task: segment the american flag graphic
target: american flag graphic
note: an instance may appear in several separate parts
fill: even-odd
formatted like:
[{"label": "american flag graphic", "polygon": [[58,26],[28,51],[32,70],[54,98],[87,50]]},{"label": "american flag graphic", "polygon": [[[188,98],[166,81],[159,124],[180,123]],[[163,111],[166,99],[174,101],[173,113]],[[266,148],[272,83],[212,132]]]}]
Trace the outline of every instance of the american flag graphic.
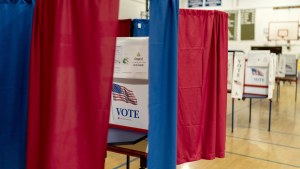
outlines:
[{"label": "american flag graphic", "polygon": [[263,73],[259,70],[254,68],[250,69],[252,70],[252,75],[263,76]]},{"label": "american flag graphic", "polygon": [[292,66],[291,66],[287,64],[286,65],[286,69],[288,69],[292,70]]},{"label": "american flag graphic", "polygon": [[125,87],[123,86],[121,86],[117,84],[113,84],[112,92],[113,96],[113,100],[118,101],[122,101],[128,103],[130,103],[134,105],[137,105],[137,100],[133,92]]}]

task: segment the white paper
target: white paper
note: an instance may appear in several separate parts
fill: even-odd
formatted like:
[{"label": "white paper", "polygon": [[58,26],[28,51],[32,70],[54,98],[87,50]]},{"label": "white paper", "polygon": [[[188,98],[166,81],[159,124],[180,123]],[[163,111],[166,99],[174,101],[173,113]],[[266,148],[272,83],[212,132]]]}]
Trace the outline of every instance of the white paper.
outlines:
[{"label": "white paper", "polygon": [[282,56],[280,56],[278,60],[278,62],[276,77],[285,77],[285,72],[286,58]]},{"label": "white paper", "polygon": [[277,55],[275,54],[271,54],[271,58],[269,68],[269,81],[268,94],[268,98],[271,99],[272,99],[274,90],[275,88],[275,79],[276,75],[277,59]]},{"label": "white paper", "polygon": [[257,87],[245,86],[244,92],[248,94],[261,95],[268,95],[268,89],[266,86],[265,88],[261,87]]},{"label": "white paper", "polygon": [[296,75],[297,73],[297,65],[298,67],[296,60],[296,55],[290,54],[284,54],[283,57],[285,57],[286,61],[285,68],[285,75]]},{"label": "white paper", "polygon": [[243,96],[243,92],[244,80],[245,60],[246,58],[244,54],[236,53],[235,57],[234,58],[233,78],[232,83],[232,98],[236,98],[241,99]]},{"label": "white paper", "polygon": [[137,101],[137,104],[135,105],[131,103],[127,103],[124,101],[116,100],[112,97],[110,120],[109,124],[112,124],[130,127],[136,128],[143,129],[147,130],[148,128],[149,121],[148,100],[148,84],[131,84],[119,83],[113,82],[116,84],[120,86],[124,87],[132,92]]},{"label": "white paper", "polygon": [[118,37],[117,40],[115,57],[114,74],[114,78],[120,78],[141,79],[148,79],[149,52],[148,51],[148,38],[146,37],[140,37],[136,38],[129,37],[131,38]]},{"label": "white paper", "polygon": [[232,85],[233,69],[233,52],[229,52],[228,55],[228,74],[227,85],[227,89],[230,90],[232,89]]},{"label": "white paper", "polygon": [[268,67],[255,67],[251,66],[251,67],[246,64],[245,81],[245,85],[265,86],[268,86],[268,80],[269,74]]},{"label": "white paper", "polygon": [[249,66],[264,67],[268,67],[270,62],[270,53],[252,53],[251,55],[247,55],[249,56],[248,58],[247,65]]},{"label": "white paper", "polygon": [[270,50],[252,50],[248,52],[246,56],[246,59],[250,58],[248,57],[258,56],[269,55],[271,53]]}]

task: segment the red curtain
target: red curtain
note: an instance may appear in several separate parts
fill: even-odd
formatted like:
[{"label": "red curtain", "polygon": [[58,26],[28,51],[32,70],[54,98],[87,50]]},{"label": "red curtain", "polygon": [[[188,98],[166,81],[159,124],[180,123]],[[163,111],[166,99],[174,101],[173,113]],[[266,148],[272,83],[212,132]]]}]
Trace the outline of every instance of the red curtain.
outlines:
[{"label": "red curtain", "polygon": [[118,29],[118,0],[90,0],[86,1],[78,0],[38,0],[36,6],[34,20],[31,52],[30,77],[27,156],[27,169],[85,169],[104,168],[111,96],[112,81],[116,36]]},{"label": "red curtain", "polygon": [[217,157],[224,158],[225,151],[226,117],[227,91],[227,60],[228,40],[227,35],[228,31],[227,22],[227,14],[223,12],[215,11],[185,10],[180,10],[179,21],[179,35],[178,82],[178,137],[177,164],[203,159],[213,159]]},{"label": "red curtain", "polygon": [[131,19],[121,19],[123,20],[119,20],[119,22],[118,35],[116,36],[121,37],[131,37],[131,33],[132,35],[131,31],[132,23]]}]

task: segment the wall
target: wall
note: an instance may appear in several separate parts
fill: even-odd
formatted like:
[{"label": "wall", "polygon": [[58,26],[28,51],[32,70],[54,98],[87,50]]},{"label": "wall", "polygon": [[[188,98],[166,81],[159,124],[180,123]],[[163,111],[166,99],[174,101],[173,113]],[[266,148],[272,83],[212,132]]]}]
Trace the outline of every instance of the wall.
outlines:
[{"label": "wall", "polygon": [[[300,22],[300,8],[292,9],[273,10],[273,7],[284,6],[289,6],[300,5],[300,0],[222,0],[222,7],[204,7],[197,9],[213,10],[211,9],[222,10],[231,10],[248,9],[255,8],[256,10],[255,36],[255,40],[247,41],[239,41],[241,40],[233,41],[229,41],[229,49],[235,50],[233,49],[248,51],[250,50],[250,47],[256,45],[256,46],[269,45],[269,46],[280,45],[284,46],[282,51],[285,53],[300,53],[300,41],[291,41],[291,49],[287,51],[286,41],[276,41],[278,42],[272,41],[273,42],[268,41],[266,35],[264,34],[264,30],[267,29],[270,21],[296,21]],[[180,0],[180,8],[187,8],[187,0]],[[240,25],[238,28],[238,39],[240,39]]]},{"label": "wall", "polygon": [[[300,8],[293,9],[273,10],[273,7],[284,6],[289,6],[300,5],[300,0],[222,0],[222,7],[203,7],[197,9],[213,10],[211,9],[224,10],[235,10],[255,8],[256,9],[255,40],[247,41],[239,41],[241,40],[233,41],[229,41],[229,49],[235,49],[240,50],[249,51],[251,46],[257,45],[255,46],[267,45],[271,46],[278,45],[284,45],[283,52],[286,53],[300,53],[300,41],[291,41],[291,50],[287,50],[286,46],[286,41],[271,41],[273,42],[268,41],[266,36],[263,31],[268,28],[269,21],[296,21],[300,22]],[[140,18],[141,11],[145,11],[145,0],[120,0],[120,6],[119,17],[120,19],[135,18]],[[188,0],[180,0],[180,8],[187,8],[187,4]],[[238,27],[238,39],[240,39],[239,33],[240,31],[240,27]]]},{"label": "wall", "polygon": [[146,0],[120,0],[119,15],[119,19],[129,19],[140,18],[141,11],[145,11],[145,8]]}]

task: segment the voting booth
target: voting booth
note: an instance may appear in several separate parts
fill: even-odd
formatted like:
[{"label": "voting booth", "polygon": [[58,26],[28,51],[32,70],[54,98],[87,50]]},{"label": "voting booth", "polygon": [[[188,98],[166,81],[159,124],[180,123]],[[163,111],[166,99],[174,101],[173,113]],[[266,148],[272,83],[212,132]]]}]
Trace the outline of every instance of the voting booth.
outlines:
[{"label": "voting booth", "polygon": [[116,44],[115,60],[112,90],[112,96],[110,118],[109,122],[110,126],[108,136],[108,143],[107,150],[109,151],[126,155],[126,164],[128,169],[130,165],[130,156],[132,156],[140,158],[140,168],[143,169],[147,167],[148,142],[146,141],[149,122],[149,114],[148,105],[149,99],[148,70],[149,64],[148,37],[118,37]]},{"label": "voting booth", "polygon": [[122,127],[141,130],[148,130],[149,119],[148,102],[148,62],[149,58],[148,53],[148,37],[120,37],[117,38],[115,59],[114,74],[113,86],[112,91],[112,98],[110,120],[110,124]]},{"label": "voting booth", "polygon": [[241,99],[244,94],[249,94],[265,96],[271,99],[273,95],[274,86],[275,82],[275,78],[277,63],[277,56],[274,54],[272,54],[268,51],[250,51],[247,56],[243,54],[237,54],[234,60],[233,76],[232,85],[232,97],[235,98]]},{"label": "voting booth", "polygon": [[269,52],[271,51],[250,51],[247,55],[243,54],[237,54],[234,59],[233,73],[232,88],[232,133],[234,126],[234,100],[237,99],[244,99],[242,100],[248,99],[250,100],[249,115],[249,123],[251,123],[251,113],[252,99],[268,99],[270,103],[269,108],[269,121],[268,132],[271,128],[271,113],[272,103],[273,91],[275,87],[275,81],[277,62],[277,55]]},{"label": "voting booth", "polygon": [[285,62],[285,75],[292,75],[296,76],[297,74],[297,59],[296,55],[290,54],[286,54],[282,55],[283,59],[284,57],[286,61]]},{"label": "voting booth", "polygon": [[282,84],[283,83],[288,82],[290,83],[295,82],[295,102],[297,99],[297,92],[298,74],[298,60],[296,55],[294,54],[284,54],[280,56],[278,60],[278,69],[276,73],[277,94],[277,102],[280,95],[280,87]]}]

